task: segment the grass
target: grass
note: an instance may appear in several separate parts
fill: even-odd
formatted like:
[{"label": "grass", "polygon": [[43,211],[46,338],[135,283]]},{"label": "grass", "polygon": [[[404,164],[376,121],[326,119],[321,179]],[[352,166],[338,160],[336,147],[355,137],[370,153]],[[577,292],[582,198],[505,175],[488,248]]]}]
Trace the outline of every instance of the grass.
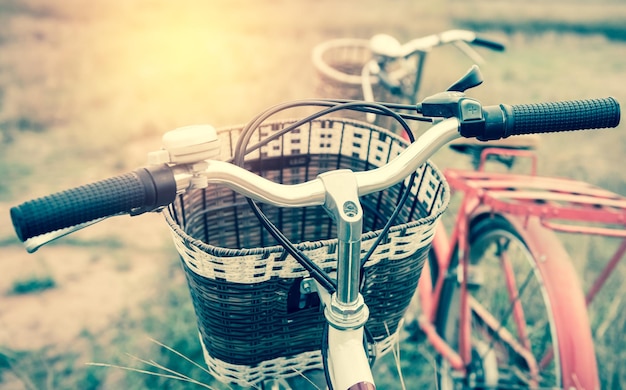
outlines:
[{"label": "grass", "polygon": [[13,295],[30,294],[41,292],[52,288],[56,287],[56,283],[54,279],[50,276],[33,276],[31,277],[14,281],[12,287],[8,293]]},{"label": "grass", "polygon": [[521,33],[528,35],[538,35],[548,33],[571,33],[585,35],[593,34],[602,35],[610,39],[622,41],[626,39],[626,26],[623,22],[626,15],[626,5],[618,1],[553,1],[547,4],[540,1],[519,1],[513,0],[496,2],[483,0],[468,2],[455,0],[450,8],[449,14],[453,22],[460,27],[482,31],[502,30],[508,34]]},{"label": "grass", "polygon": [[[626,47],[622,41],[624,5],[618,2],[450,1],[434,2],[399,0],[383,5],[373,0],[335,2],[327,0],[313,2],[278,0],[248,1],[239,0],[189,1],[175,7],[164,1],[145,2],[99,1],[86,6],[77,0],[53,3],[38,0],[4,1],[0,5],[0,158],[0,201],[11,203],[132,169],[144,162],[145,153],[159,147],[160,134],[177,126],[206,122],[219,126],[245,122],[261,109],[278,102],[311,96],[315,89],[315,73],[310,64],[310,49],[325,39],[348,36],[365,38],[379,32],[391,33],[402,41],[452,27],[475,28],[507,41],[506,54],[484,53],[488,63],[482,68],[487,82],[470,93],[487,104],[514,103],[613,95],[626,102],[623,86],[626,75]],[[125,353],[153,360],[202,381],[211,382],[201,370],[148,340],[153,337],[198,362],[202,361],[191,302],[177,267],[160,279],[161,291],[140,308],[116,318],[109,331],[96,334],[85,333],[74,345],[62,345],[53,350],[3,353],[0,369],[5,379],[18,371],[23,383],[32,382],[34,388],[132,389],[155,388],[187,388],[176,381],[108,368],[83,366],[88,361],[124,366],[133,363]],[[626,149],[622,128],[595,134],[573,134],[566,137],[546,136],[541,151],[541,172],[591,181],[625,195],[626,175],[621,168]],[[626,381],[623,333],[626,323],[621,283],[626,269],[621,265],[591,310],[603,388],[617,388]],[[430,55],[423,86],[425,93],[439,92],[471,65],[454,50],[443,49]],[[604,242],[586,243],[574,238],[572,249],[578,269],[588,285],[608,250]],[[423,344],[407,344],[403,360],[421,368],[417,374],[405,369],[409,385],[432,377],[431,353]],[[76,240],[57,244],[84,248],[121,250],[126,241],[108,236],[100,241]],[[384,383],[396,383],[391,356],[383,359],[377,374]],[[456,156],[443,151],[434,159],[440,167],[466,164]],[[133,262],[122,258],[118,266],[125,269]],[[2,239],[2,245],[14,245],[12,239]],[[31,289],[41,282],[33,278]]]},{"label": "grass", "polygon": [[[93,390],[99,389],[104,382],[106,373],[95,370],[86,370],[81,363],[83,356],[86,352],[68,349],[61,352],[47,348],[29,351],[17,351],[0,348],[0,378],[2,384],[8,388],[13,388],[31,390],[46,390],[70,388]],[[87,334],[82,335],[83,340],[92,340],[88,348],[88,353],[97,355],[98,344]]]},{"label": "grass", "polygon": [[170,389],[186,389],[191,387],[189,383],[172,378],[138,372],[135,370],[147,370],[173,375],[162,370],[155,370],[155,365],[167,368],[185,376],[220,389],[226,387],[214,381],[203,366],[189,362],[203,363],[202,351],[197,338],[196,318],[185,281],[177,264],[173,264],[172,272],[161,279],[163,289],[158,296],[143,305],[142,310],[122,316],[115,325],[116,331],[104,337],[112,337],[111,343],[116,348],[109,348],[106,353],[88,362],[89,366],[82,369],[98,372],[108,377],[108,382],[102,384],[103,388],[116,388],[139,389],[149,388]]}]

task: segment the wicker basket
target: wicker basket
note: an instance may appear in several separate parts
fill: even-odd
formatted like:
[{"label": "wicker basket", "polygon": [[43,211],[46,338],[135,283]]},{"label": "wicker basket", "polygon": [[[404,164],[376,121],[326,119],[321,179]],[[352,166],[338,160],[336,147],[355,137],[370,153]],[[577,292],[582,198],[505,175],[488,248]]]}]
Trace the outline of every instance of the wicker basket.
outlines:
[{"label": "wicker basket", "polygon": [[[301,294],[300,283],[308,273],[272,239],[255,218],[243,197],[223,187],[211,186],[207,189],[191,191],[180,197],[165,213],[183,264],[197,316],[200,338],[209,370],[220,380],[244,386],[252,386],[270,378],[293,376],[309,369],[321,367],[320,344],[325,323],[317,294]],[[374,337],[378,354],[386,352],[396,340],[399,324],[414,293],[433,233],[434,223],[447,205],[449,190],[438,169],[428,162],[418,170],[418,178],[399,216],[398,221],[366,264],[363,294],[371,312],[367,327]],[[354,120],[316,120],[271,142],[246,158],[247,169],[273,180],[289,184],[311,180],[324,171],[341,168],[359,171],[376,168],[396,156],[405,146],[404,141],[386,130]],[[321,208],[278,208],[263,206],[264,213],[303,251],[321,267],[330,272],[335,269],[337,249],[334,224]],[[390,189],[363,197],[364,221],[363,252],[367,251],[394,209],[405,185],[399,183]],[[229,128],[219,131],[224,159],[229,158],[241,128]],[[259,130],[259,138],[266,138],[288,122],[267,124]]]},{"label": "wicker basket", "polygon": [[[317,95],[324,98],[336,98],[358,100],[363,100],[362,77],[362,68],[373,58],[369,46],[369,40],[344,38],[346,39],[336,39],[323,42],[314,47],[312,54],[312,60],[317,74],[316,91]],[[372,76],[370,78],[374,99],[379,102],[409,103],[399,97],[392,94],[385,88],[380,85],[376,77]],[[396,130],[396,124],[393,119],[378,115],[374,124],[389,129]],[[359,113],[352,113],[350,117],[359,120],[365,120],[365,114]],[[405,76],[405,81],[411,83],[415,82],[415,73]],[[391,73],[395,69],[386,69]],[[415,61],[414,57],[409,61]]]},{"label": "wicker basket", "polygon": [[[360,39],[337,39],[324,42],[314,47],[312,55],[313,63],[320,80],[318,84],[318,93],[324,97],[328,97],[354,99],[362,99],[362,81],[361,72],[364,65],[372,59],[368,40]],[[378,84],[376,77],[371,77],[370,81],[373,86]]]}]

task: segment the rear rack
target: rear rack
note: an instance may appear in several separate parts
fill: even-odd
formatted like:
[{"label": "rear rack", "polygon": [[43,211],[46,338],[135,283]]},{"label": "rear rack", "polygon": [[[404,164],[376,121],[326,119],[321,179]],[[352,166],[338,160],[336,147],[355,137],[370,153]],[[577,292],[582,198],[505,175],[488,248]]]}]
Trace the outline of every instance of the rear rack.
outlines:
[{"label": "rear rack", "polygon": [[483,204],[489,206],[492,210],[524,217],[538,216],[544,226],[556,231],[626,238],[626,198],[612,192],[587,183],[575,180],[527,175],[449,169],[444,173],[452,189],[473,193],[481,198]]}]

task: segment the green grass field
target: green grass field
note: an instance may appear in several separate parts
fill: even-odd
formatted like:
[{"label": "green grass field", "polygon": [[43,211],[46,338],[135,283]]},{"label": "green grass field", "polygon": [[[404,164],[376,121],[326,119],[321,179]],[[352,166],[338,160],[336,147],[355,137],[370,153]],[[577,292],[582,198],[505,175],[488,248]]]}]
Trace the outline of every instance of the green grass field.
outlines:
[{"label": "green grass field", "polygon": [[[488,61],[482,68],[486,83],[469,93],[486,104],[521,103],[613,96],[626,105],[626,5],[619,1],[503,1],[395,1],[230,0],[169,2],[165,0],[109,1],[0,0],[0,295],[0,389],[99,389],[190,388],[174,381],[116,369],[86,366],[85,361],[128,366],[138,363],[126,353],[159,362],[207,383],[211,380],[196,367],[149,341],[152,337],[202,363],[193,311],[182,273],[164,223],[159,216],[112,219],[29,256],[18,246],[7,214],[10,206],[37,196],[124,172],[144,164],[146,153],[159,148],[161,134],[178,126],[208,122],[217,127],[245,122],[259,111],[275,103],[314,96],[317,80],[310,58],[312,48],[324,40],[343,37],[367,38],[381,31],[395,36],[401,41],[451,28],[473,28],[507,42],[506,53],[481,52]],[[539,153],[541,173],[585,180],[626,195],[626,137],[623,126],[609,131],[545,136]],[[626,265],[621,264],[590,310],[603,388],[622,388],[626,382],[626,343],[622,340],[626,325],[623,281]],[[456,49],[443,48],[430,54],[424,77],[422,95],[443,90],[472,65]],[[584,283],[587,287],[609,253],[604,241],[584,239],[567,240]],[[432,352],[424,345],[413,345],[404,355],[420,369],[418,375],[405,368],[410,388],[429,387],[415,381],[432,376]],[[441,167],[467,165],[466,161],[444,150],[433,159]],[[397,388],[387,364],[377,371],[383,388]],[[29,286],[45,280],[47,288],[17,295],[13,290],[15,283]]]}]

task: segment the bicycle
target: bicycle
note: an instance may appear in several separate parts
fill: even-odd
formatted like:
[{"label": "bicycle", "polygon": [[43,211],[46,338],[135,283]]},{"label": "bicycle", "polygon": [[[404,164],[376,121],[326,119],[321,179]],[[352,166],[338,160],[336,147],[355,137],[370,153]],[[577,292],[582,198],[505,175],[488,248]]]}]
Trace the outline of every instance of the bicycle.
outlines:
[{"label": "bicycle", "polygon": [[[149,153],[149,165],[129,173],[22,203],[10,210],[17,236],[30,252],[57,238],[119,214],[135,216],[152,211],[163,212],[180,255],[198,319],[199,336],[209,370],[220,380],[244,386],[292,385],[302,389],[309,379],[299,379],[303,373],[324,371],[324,380],[331,389],[375,389],[370,367],[376,355],[390,351],[399,340],[402,321],[428,257],[436,223],[449,201],[449,188],[439,170],[427,160],[437,150],[461,136],[488,140],[526,133],[612,127],[619,123],[619,104],[612,98],[513,106],[485,106],[461,92],[443,92],[413,106],[338,100],[309,100],[286,103],[266,110],[245,126],[217,131],[210,126],[188,126],[164,134],[162,150]],[[407,119],[435,124],[411,144],[391,132],[363,122],[321,117],[344,109],[392,116],[413,138]],[[295,107],[317,107],[317,112],[298,121],[267,122],[273,115]],[[415,115],[396,113],[413,108]]]},{"label": "bicycle", "polygon": [[[586,309],[626,251],[626,198],[586,183],[567,179],[537,176],[534,169],[529,175],[485,171],[485,164],[489,157],[528,157],[536,167],[536,157],[533,153],[534,139],[511,142],[479,145],[469,142],[450,144],[458,150],[480,160],[476,170],[446,169],[444,175],[453,192],[461,193],[460,205],[451,237],[442,225],[437,228],[430,260],[420,282],[418,293],[423,314],[419,321],[419,327],[440,355],[442,388],[450,388],[455,376],[474,386],[500,386],[511,383],[506,376],[515,375],[517,385],[542,388],[547,387],[593,389],[599,387],[599,376],[590,324]],[[620,238],[621,243],[585,296],[574,265],[555,232],[562,232]]]},{"label": "bicycle", "polygon": [[[318,94],[324,97],[342,97],[352,99],[362,99],[366,101],[390,101],[408,104],[416,104],[419,99],[419,93],[425,64],[429,53],[436,48],[450,45],[458,49],[475,64],[481,64],[485,62],[483,58],[473,47],[481,47],[496,51],[505,51],[504,44],[491,38],[469,30],[461,30],[455,29],[416,38],[402,44],[394,37],[386,34],[377,34],[369,39],[344,38],[329,40],[318,44],[312,51],[312,62],[322,82],[318,86]],[[364,118],[369,122],[388,128],[395,123],[383,117],[377,119],[373,113],[367,113]]]}]

